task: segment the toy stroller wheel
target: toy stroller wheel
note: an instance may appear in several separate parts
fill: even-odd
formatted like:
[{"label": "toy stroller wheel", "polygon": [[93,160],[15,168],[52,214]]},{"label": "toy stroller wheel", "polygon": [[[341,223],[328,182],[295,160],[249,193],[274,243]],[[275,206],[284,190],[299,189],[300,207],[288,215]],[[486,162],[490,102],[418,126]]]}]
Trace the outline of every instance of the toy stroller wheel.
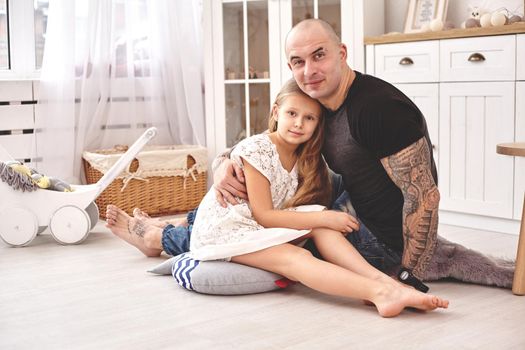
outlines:
[{"label": "toy stroller wheel", "polygon": [[86,211],[75,206],[68,205],[60,208],[54,213],[50,221],[49,228],[54,239],[59,243],[65,245],[74,244],[78,244],[82,242],[87,238],[91,225],[91,221]]},{"label": "toy stroller wheel", "polygon": [[14,247],[19,247],[27,245],[36,237],[38,229],[38,221],[36,215],[28,209],[17,207],[7,208],[0,212],[0,237],[5,243]]},{"label": "toy stroller wheel", "polygon": [[99,210],[97,205],[95,202],[91,202],[85,210],[87,213],[90,219],[91,223],[90,230],[92,230],[97,223],[99,218]]}]

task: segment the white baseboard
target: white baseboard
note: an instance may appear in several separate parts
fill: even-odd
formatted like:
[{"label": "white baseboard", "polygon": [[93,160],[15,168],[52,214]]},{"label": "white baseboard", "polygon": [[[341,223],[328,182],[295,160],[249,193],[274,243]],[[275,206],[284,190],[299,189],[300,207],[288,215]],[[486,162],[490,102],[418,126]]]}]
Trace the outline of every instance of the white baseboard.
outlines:
[{"label": "white baseboard", "polygon": [[516,220],[491,217],[460,213],[441,210],[439,212],[439,223],[444,224],[459,226],[476,229],[506,233],[510,234],[519,235],[520,227],[520,221]]}]

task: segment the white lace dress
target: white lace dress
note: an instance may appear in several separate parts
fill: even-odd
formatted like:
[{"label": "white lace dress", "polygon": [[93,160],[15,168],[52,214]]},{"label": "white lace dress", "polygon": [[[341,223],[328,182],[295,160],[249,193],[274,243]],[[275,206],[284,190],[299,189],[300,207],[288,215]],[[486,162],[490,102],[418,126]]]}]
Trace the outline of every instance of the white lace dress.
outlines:
[{"label": "white lace dress", "polygon": [[[201,201],[193,227],[190,244],[190,253],[193,258],[199,260],[214,260],[223,259],[228,260],[232,257],[256,251],[273,246],[292,241],[310,232],[310,230],[300,230],[285,228],[265,228],[257,223],[253,217],[249,204],[243,201],[235,205],[228,204],[228,208],[224,208],[216,201],[215,194],[212,188]],[[298,184],[297,172],[295,166],[290,173],[284,169],[280,161],[276,148],[266,133],[253,136],[242,141],[235,147],[231,154],[231,158],[242,167],[241,157],[248,162],[269,180],[271,189],[272,200],[274,208],[280,209],[287,200],[295,194]],[[308,205],[292,208],[298,211],[319,211],[325,208],[319,205]]]}]

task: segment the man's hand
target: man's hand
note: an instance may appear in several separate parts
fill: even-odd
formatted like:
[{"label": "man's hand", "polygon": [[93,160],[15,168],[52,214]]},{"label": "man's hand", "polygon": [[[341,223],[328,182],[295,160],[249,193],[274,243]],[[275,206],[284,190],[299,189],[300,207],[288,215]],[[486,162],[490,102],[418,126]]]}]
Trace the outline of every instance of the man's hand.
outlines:
[{"label": "man's hand", "polygon": [[238,204],[236,197],[248,200],[243,170],[230,159],[225,158],[214,173],[214,187],[217,201],[224,207],[227,207],[227,202],[233,205]]}]

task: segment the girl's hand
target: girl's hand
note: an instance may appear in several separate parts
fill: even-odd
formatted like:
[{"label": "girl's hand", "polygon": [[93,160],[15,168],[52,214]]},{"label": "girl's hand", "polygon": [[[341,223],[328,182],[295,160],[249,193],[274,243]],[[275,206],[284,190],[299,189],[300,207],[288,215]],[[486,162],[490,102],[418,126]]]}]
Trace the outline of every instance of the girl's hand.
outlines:
[{"label": "girl's hand", "polygon": [[347,233],[359,230],[359,223],[357,219],[347,213],[332,210],[322,211],[323,219],[323,225],[329,228],[343,233]]}]

